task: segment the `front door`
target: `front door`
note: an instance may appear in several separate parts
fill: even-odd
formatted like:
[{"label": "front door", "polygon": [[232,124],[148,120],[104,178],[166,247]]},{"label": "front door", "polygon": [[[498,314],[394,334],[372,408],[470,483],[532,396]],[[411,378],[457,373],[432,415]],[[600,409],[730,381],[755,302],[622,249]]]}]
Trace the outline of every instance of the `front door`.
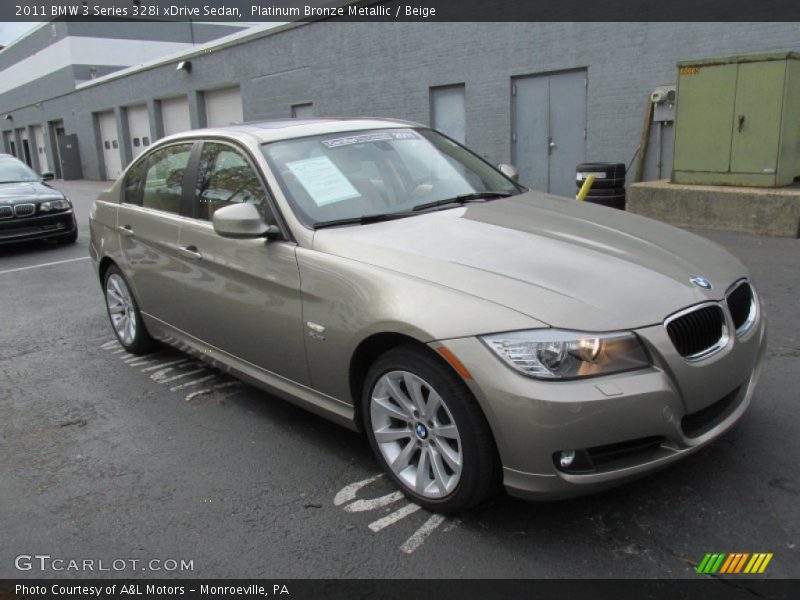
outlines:
[{"label": "front door", "polygon": [[586,144],[587,70],[577,70],[563,73],[519,77],[512,79],[512,161],[520,170],[520,182],[530,188],[564,196],[574,196],[576,192],[575,179],[575,167],[585,160]]},{"label": "front door", "polygon": [[60,164],[61,175],[64,180],[71,180],[82,179],[82,168],[77,136],[76,134],[71,134],[67,135],[63,132],[57,135],[57,145]]},{"label": "front door", "polygon": [[299,272],[294,243],[279,240],[253,239],[238,240],[220,237],[213,229],[212,220],[215,210],[234,203],[245,202],[257,205],[268,221],[273,221],[264,187],[251,162],[239,148],[223,143],[205,142],[201,153],[192,213],[181,228],[179,244],[185,261],[183,327],[187,333],[213,347],[276,374],[299,383],[308,384],[309,378],[305,359]]},{"label": "front door", "polygon": [[147,316],[178,327],[182,313],[182,275],[183,263],[178,259],[180,226],[184,219],[181,215],[184,174],[187,170],[193,144],[183,143],[166,146],[154,152],[145,160],[133,166],[125,176],[123,198],[118,211],[118,228],[124,261],[121,267],[133,287],[142,312]]}]

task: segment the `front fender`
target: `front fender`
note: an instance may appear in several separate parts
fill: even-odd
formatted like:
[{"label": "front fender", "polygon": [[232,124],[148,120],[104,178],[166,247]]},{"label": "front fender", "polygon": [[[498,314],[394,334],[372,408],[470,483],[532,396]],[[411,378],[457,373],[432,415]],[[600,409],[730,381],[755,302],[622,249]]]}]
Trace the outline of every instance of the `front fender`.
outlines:
[{"label": "front fender", "polygon": [[297,248],[297,255],[302,285],[304,334],[307,359],[313,388],[346,402],[352,402],[349,377],[350,361],[360,343],[376,333],[397,333],[427,344],[436,340],[472,336],[501,331],[541,327],[546,325],[523,314],[481,298],[428,281],[349,259],[326,254],[305,248]]}]

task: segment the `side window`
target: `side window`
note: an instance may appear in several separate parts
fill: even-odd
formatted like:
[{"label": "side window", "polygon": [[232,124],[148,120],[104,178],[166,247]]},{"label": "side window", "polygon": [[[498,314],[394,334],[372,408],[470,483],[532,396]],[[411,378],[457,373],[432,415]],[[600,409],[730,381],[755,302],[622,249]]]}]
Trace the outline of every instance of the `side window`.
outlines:
[{"label": "side window", "polygon": [[232,147],[222,144],[207,142],[203,145],[198,171],[196,197],[196,215],[198,219],[211,220],[215,211],[223,207],[236,203],[250,203],[258,206],[263,215],[266,209],[266,195],[258,177],[245,157]]},{"label": "side window", "polygon": [[122,200],[124,203],[133,204],[138,206],[142,206],[142,181],[144,173],[145,161],[141,161],[132,167],[125,176],[123,187],[123,195]]},{"label": "side window", "polygon": [[184,174],[188,164],[193,144],[177,144],[155,151],[149,156],[144,177],[142,193],[142,206],[153,209],[176,214],[180,214]]}]

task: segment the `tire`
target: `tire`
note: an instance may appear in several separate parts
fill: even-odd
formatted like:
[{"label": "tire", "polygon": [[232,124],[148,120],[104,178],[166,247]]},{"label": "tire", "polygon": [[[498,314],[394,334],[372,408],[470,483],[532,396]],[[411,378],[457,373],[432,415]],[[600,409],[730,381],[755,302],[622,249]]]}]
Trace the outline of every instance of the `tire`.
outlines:
[{"label": "tire", "polygon": [[[499,489],[501,481],[501,467],[493,437],[484,415],[469,389],[453,370],[428,349],[409,345],[395,348],[380,356],[369,369],[365,382],[362,399],[364,426],[374,453],[381,466],[402,492],[412,501],[429,510],[442,513],[457,513],[467,510],[484,501]],[[439,406],[427,414],[433,401]],[[434,400],[434,392],[441,402]]]},{"label": "tire", "polygon": [[595,173],[603,173],[605,179],[624,179],[625,175],[626,167],[624,163],[610,163],[588,162],[586,163],[581,163],[576,166],[576,173],[586,172]]},{"label": "tire", "polygon": [[590,198],[603,198],[610,197],[625,196],[626,192],[625,188],[604,188],[596,189],[592,187],[587,195],[587,199]]},{"label": "tire", "polygon": [[[609,179],[595,178],[595,179],[590,190],[613,188],[623,188],[626,183],[624,176],[623,178],[613,178]],[[580,179],[576,177],[576,186],[579,190],[584,183],[584,179]]]},{"label": "tire", "polygon": [[139,355],[149,353],[157,346],[157,342],[152,338],[147,330],[138,307],[136,300],[125,277],[116,265],[111,265],[105,273],[103,287],[107,311],[113,330],[118,340],[125,350],[130,353]]}]

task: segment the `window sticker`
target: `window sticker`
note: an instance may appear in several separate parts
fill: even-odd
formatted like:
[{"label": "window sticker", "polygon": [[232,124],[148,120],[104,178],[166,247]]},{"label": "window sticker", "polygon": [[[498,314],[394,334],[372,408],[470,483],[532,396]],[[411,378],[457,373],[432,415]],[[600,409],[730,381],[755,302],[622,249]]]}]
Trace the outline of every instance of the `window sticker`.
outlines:
[{"label": "window sticker", "polygon": [[355,144],[382,141],[407,140],[416,140],[421,138],[416,132],[409,130],[403,131],[379,132],[351,135],[345,137],[333,138],[320,141],[324,146],[329,149]]},{"label": "window sticker", "polygon": [[321,207],[326,205],[360,197],[359,193],[345,176],[327,156],[320,156],[311,158],[289,162],[286,165],[309,194],[317,206]]}]

